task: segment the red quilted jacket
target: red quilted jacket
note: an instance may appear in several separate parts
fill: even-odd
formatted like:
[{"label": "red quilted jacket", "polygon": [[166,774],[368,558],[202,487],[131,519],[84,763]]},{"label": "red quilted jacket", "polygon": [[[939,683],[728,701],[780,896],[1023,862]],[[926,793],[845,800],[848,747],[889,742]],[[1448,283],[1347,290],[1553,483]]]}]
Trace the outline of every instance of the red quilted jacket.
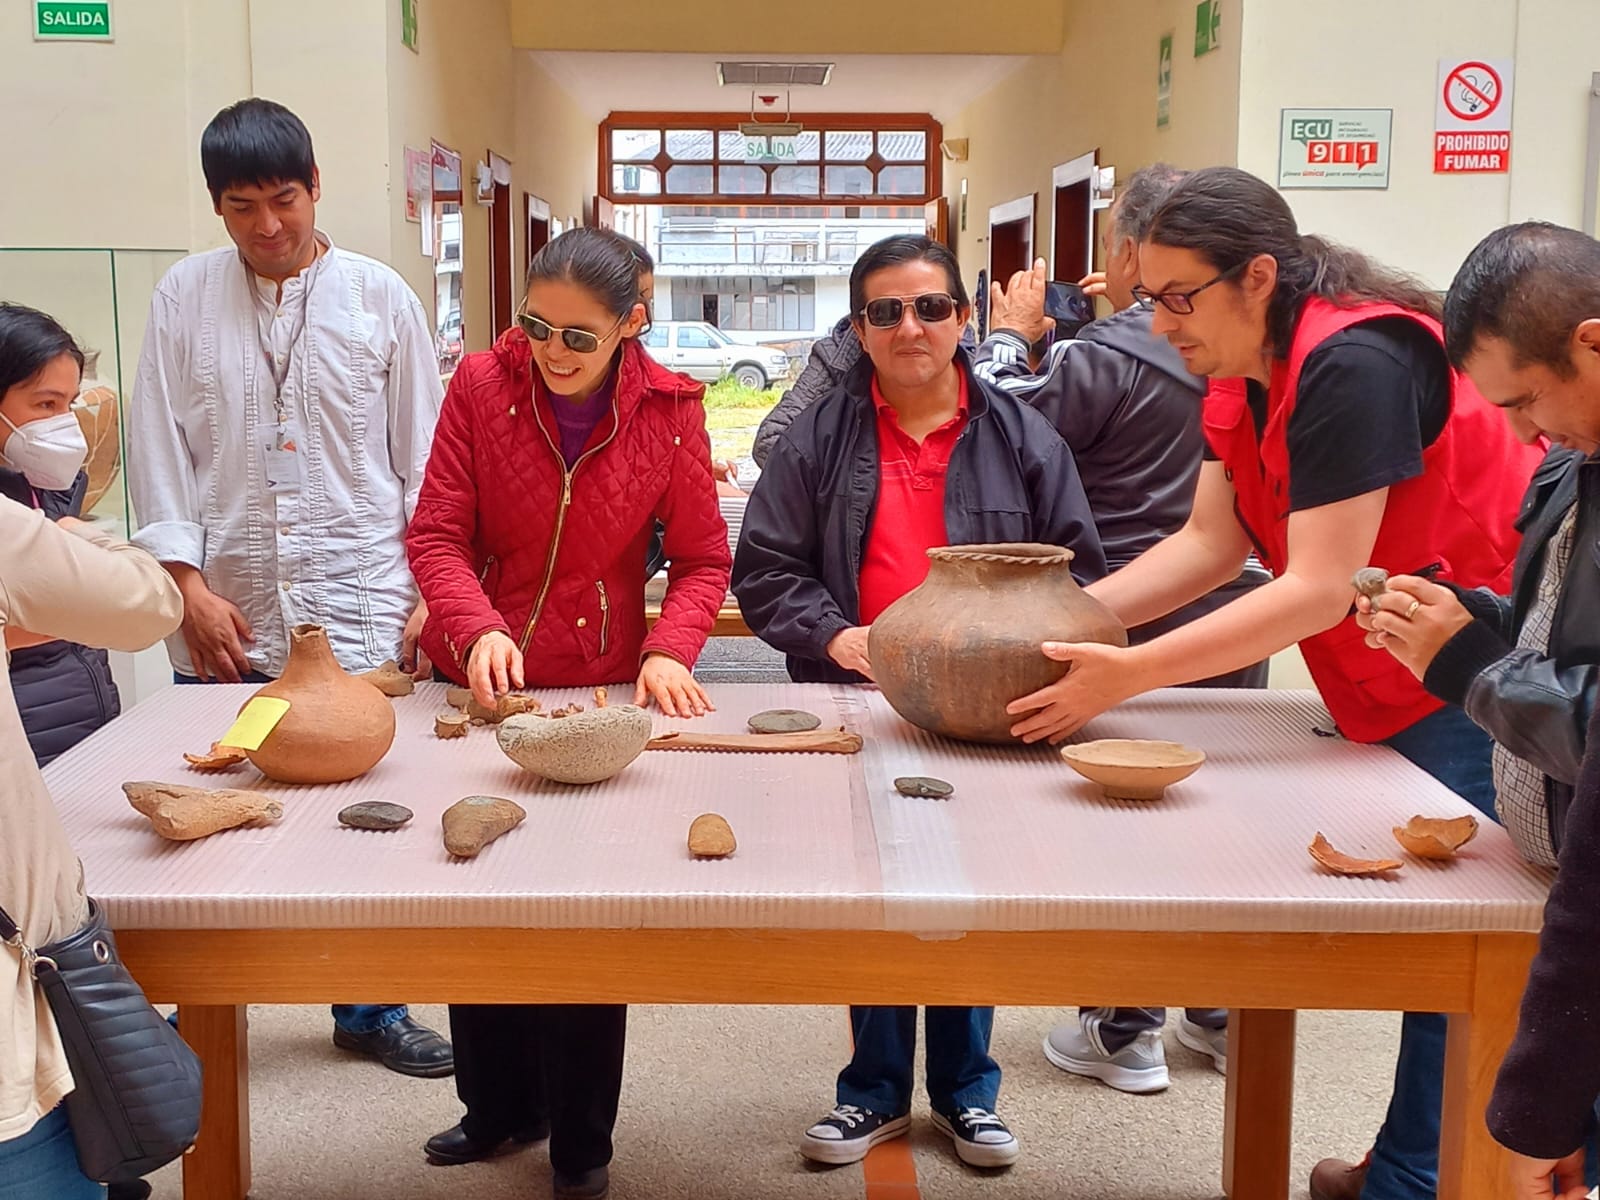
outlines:
[{"label": "red quilted jacket", "polygon": [[[441,672],[464,684],[466,656],[474,639],[489,631],[505,632],[522,648],[528,685],[575,686],[632,680],[647,652],[663,652],[692,668],[726,594],[731,558],[714,488],[701,386],[657,364],[634,340],[624,343],[611,417],[603,418],[570,472],[564,467],[551,399],[531,363],[527,336],[513,327],[490,350],[465,356],[448,388],[420,496],[407,536],[408,561],[430,614],[421,636],[421,646]],[[655,517],[663,521],[670,580],[660,620],[647,635],[644,599],[646,555]]]}]

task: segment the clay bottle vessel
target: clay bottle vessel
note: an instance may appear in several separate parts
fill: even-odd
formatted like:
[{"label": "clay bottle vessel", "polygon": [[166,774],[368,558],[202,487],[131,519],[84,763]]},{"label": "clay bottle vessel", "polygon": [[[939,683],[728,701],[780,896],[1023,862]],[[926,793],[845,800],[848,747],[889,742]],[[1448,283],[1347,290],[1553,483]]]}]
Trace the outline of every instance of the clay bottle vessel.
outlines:
[{"label": "clay bottle vessel", "polygon": [[1093,641],[1127,646],[1126,629],[1109,609],[1080,589],[1070,573],[1071,550],[1032,542],[938,547],[929,550],[930,570],[925,581],[886,609],[870,627],[868,652],[877,681],[886,699],[901,717],[926,730],[965,740],[1002,743],[1015,741],[1008,730],[1018,719],[1004,712],[1007,704],[1062,677],[1068,665],[1045,658],[1039,647],[1043,641]]},{"label": "clay bottle vessel", "polygon": [[258,750],[248,752],[249,759],[265,776],[286,783],[335,783],[357,778],[379,762],[390,748],[396,731],[392,702],[378,688],[345,672],[335,659],[322,626],[300,625],[291,630],[288,661],[281,677],[261,687],[252,697],[276,697],[289,701],[289,709]]}]

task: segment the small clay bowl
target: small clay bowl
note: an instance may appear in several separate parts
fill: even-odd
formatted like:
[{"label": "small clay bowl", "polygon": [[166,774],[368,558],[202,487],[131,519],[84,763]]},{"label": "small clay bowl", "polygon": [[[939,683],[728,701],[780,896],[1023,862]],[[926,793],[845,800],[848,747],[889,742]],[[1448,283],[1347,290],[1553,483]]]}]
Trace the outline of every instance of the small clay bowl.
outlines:
[{"label": "small clay bowl", "polygon": [[1131,739],[1103,739],[1063,746],[1060,751],[1062,758],[1078,773],[1100,785],[1108,799],[1159,800],[1167,787],[1192,775],[1205,760],[1205,752],[1173,742]]}]

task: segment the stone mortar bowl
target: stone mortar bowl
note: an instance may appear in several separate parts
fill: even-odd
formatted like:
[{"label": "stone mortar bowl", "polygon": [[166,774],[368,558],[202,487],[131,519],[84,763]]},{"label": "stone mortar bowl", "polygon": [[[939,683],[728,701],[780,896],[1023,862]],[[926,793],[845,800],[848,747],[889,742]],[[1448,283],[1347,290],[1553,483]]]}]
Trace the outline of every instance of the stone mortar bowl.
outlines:
[{"label": "stone mortar bowl", "polygon": [[572,784],[588,784],[608,779],[623,770],[644,750],[652,735],[652,719],[643,709],[629,704],[597,709],[591,709],[560,718],[524,714],[507,718],[497,726],[497,742],[504,753],[526,771],[557,781]]}]

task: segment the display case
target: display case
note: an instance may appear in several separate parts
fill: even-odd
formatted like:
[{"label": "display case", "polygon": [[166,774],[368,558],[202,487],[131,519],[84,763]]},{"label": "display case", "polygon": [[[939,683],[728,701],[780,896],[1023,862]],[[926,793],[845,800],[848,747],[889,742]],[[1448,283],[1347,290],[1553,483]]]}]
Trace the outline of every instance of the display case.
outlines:
[{"label": "display case", "polygon": [[131,534],[132,524],[123,464],[126,402],[136,370],[152,293],[164,273],[187,252],[179,250],[0,248],[0,300],[25,304],[52,315],[76,338],[86,356],[83,389],[75,409],[90,446],[85,515],[106,523],[123,537]]}]

